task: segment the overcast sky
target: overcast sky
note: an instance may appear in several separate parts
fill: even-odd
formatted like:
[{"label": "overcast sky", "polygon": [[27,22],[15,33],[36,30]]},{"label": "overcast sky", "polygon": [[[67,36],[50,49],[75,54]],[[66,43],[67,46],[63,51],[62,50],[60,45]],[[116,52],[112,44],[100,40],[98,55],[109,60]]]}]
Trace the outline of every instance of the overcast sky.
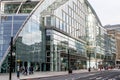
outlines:
[{"label": "overcast sky", "polygon": [[120,0],[88,0],[92,6],[93,8],[96,12],[103,26],[109,24],[113,25],[116,24],[120,24]]}]

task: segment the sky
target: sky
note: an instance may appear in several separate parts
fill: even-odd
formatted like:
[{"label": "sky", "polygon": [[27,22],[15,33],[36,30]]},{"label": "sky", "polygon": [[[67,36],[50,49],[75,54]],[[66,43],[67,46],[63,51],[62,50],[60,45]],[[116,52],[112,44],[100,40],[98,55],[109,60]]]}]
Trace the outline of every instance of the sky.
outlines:
[{"label": "sky", "polygon": [[92,6],[99,18],[103,26],[106,25],[110,24],[111,25],[120,24],[120,0],[88,0]]}]

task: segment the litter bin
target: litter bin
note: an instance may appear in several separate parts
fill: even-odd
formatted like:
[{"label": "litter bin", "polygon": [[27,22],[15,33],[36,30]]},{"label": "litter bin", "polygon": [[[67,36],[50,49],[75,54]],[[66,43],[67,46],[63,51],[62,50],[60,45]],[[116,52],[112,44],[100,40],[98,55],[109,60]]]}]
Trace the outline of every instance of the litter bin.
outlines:
[{"label": "litter bin", "polygon": [[71,74],[72,73],[72,69],[68,69],[68,73]]},{"label": "litter bin", "polygon": [[88,68],[89,73],[91,70],[91,68]]}]

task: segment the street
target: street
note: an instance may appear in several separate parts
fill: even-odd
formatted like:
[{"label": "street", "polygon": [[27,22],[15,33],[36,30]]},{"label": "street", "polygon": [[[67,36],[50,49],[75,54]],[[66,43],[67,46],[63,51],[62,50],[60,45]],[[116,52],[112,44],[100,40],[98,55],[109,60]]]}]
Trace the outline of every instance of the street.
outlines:
[{"label": "street", "polygon": [[76,79],[74,80],[120,80],[120,71],[114,70],[110,70],[112,71],[105,71],[93,74],[92,74],[89,76]]},{"label": "street", "polygon": [[32,79],[33,80],[120,80],[120,70],[108,70],[106,71],[101,71],[95,72],[91,72],[77,73],[66,75],[57,76],[49,77],[42,78]]}]

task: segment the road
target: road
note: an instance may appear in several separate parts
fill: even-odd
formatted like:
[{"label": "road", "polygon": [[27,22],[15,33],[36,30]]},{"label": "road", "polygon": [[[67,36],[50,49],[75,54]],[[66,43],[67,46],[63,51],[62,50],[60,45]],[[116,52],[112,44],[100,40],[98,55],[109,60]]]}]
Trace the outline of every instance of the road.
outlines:
[{"label": "road", "polygon": [[95,72],[91,72],[77,73],[66,75],[56,76],[43,78],[35,79],[31,79],[34,80],[120,80],[120,70],[108,70],[106,71],[101,71]]},{"label": "road", "polygon": [[105,71],[93,74],[92,74],[89,76],[76,79],[74,80],[120,80],[120,70],[112,70],[110,71]]}]

